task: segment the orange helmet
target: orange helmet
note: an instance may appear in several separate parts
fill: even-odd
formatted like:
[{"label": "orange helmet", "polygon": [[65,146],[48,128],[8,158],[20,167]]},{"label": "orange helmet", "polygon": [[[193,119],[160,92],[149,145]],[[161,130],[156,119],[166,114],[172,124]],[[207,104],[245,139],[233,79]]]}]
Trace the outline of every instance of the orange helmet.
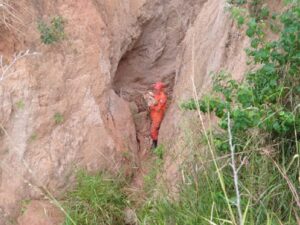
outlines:
[{"label": "orange helmet", "polygon": [[161,82],[156,82],[153,86],[154,89],[157,90],[163,90],[161,89],[165,88],[165,84]]}]

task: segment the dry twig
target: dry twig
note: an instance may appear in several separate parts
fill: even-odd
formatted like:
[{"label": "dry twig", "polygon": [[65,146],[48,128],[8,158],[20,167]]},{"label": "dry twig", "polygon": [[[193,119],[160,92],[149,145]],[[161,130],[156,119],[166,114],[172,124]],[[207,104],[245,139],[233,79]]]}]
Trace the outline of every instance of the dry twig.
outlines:
[{"label": "dry twig", "polygon": [[239,182],[238,173],[240,169],[243,164],[243,161],[241,165],[241,166],[237,168],[235,157],[235,146],[233,143],[233,139],[231,129],[231,125],[230,114],[228,111],[227,115],[228,131],[229,143],[231,154],[231,166],[233,171],[234,183],[236,195],[236,204],[238,212],[239,220],[239,224],[242,225],[243,223],[243,218],[241,206],[241,200],[239,188]]},{"label": "dry twig", "polygon": [[27,51],[22,51],[14,55],[13,59],[10,63],[6,64],[4,62],[2,54],[0,57],[0,83],[5,79],[9,77],[12,74],[11,71],[15,64],[22,59],[28,56],[38,55],[40,53],[34,52],[31,53],[30,50],[25,50]]}]

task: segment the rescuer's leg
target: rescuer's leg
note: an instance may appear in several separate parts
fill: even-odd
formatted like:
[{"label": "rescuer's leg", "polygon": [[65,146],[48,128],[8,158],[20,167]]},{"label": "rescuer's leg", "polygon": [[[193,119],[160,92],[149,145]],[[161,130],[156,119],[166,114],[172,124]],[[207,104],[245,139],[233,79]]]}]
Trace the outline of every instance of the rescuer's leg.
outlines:
[{"label": "rescuer's leg", "polygon": [[157,148],[157,140],[153,140],[152,144],[151,149],[153,149]]},{"label": "rescuer's leg", "polygon": [[152,121],[151,128],[151,137],[153,141],[152,144],[152,148],[156,148],[157,146],[158,134],[160,126],[160,121]]}]

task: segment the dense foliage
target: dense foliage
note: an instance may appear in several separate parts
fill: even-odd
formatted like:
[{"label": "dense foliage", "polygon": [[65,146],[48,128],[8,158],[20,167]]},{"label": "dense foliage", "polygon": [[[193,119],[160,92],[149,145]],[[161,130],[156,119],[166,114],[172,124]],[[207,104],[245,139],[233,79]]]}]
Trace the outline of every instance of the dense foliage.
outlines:
[{"label": "dense foliage", "polygon": [[195,109],[199,106],[200,110],[205,113],[210,112],[214,112],[221,120],[220,127],[227,130],[227,112],[230,113],[233,124],[232,128],[234,133],[246,132],[253,128],[259,128],[263,132],[268,132],[273,139],[280,138],[289,138],[300,131],[300,116],[298,106],[300,98],[300,41],[299,37],[300,31],[300,8],[296,7],[289,10],[280,17],[284,27],[279,40],[269,42],[265,42],[263,38],[264,34],[262,27],[257,23],[255,19],[251,19],[248,23],[247,35],[251,38],[251,48],[247,50],[248,54],[252,58],[255,65],[259,65],[259,69],[255,69],[247,74],[245,80],[241,83],[231,79],[229,75],[223,72],[214,76],[214,96],[207,96],[198,102],[194,100],[183,104],[183,107],[187,109]]}]

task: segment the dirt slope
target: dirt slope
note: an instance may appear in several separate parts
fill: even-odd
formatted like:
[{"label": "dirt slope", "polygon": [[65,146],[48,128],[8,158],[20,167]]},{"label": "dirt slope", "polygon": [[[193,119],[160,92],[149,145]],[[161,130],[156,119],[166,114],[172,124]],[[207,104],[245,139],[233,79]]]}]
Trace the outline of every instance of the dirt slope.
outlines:
[{"label": "dirt slope", "polygon": [[[0,224],[9,224],[14,222],[21,209],[22,201],[26,199],[43,200],[45,189],[58,197],[71,185],[77,168],[85,168],[91,171],[108,170],[112,172],[124,172],[129,178],[140,165],[138,153],[142,145],[139,139],[140,131],[148,132],[145,127],[137,128],[135,123],[140,116],[143,123],[148,123],[147,113],[138,110],[133,116],[136,102],[130,97],[138,95],[157,79],[162,79],[170,84],[170,92],[175,74],[176,64],[174,60],[178,53],[180,43],[206,0],[112,0],[108,1],[94,0],[62,0],[54,1],[21,0],[11,4],[19,20],[11,19],[9,29],[1,23],[0,48],[6,63],[11,62],[14,53],[28,49],[39,54],[20,60],[12,69],[11,74],[0,82],[0,122],[1,126],[0,141]],[[60,43],[48,46],[41,43],[36,27],[39,20],[47,20],[56,15],[60,15],[67,21],[65,27],[66,39]],[[120,90],[125,87],[134,93],[127,98],[121,95]],[[26,219],[20,218],[20,223],[25,224]],[[147,138],[147,132],[140,140]],[[35,208],[30,204],[29,209]],[[28,210],[29,214],[35,210]]]},{"label": "dirt slope", "polygon": [[[136,155],[137,147],[135,130],[130,111],[128,105],[109,88],[113,74],[119,60],[131,43],[133,39],[138,37],[140,32],[138,17],[145,21],[146,13],[142,15],[138,11],[143,2],[128,2],[110,1],[104,4],[96,1],[66,1],[58,1],[54,4],[47,1],[24,1],[24,6],[29,13],[23,19],[25,28],[21,34],[13,30],[15,36],[20,36],[18,40],[22,43],[15,46],[14,52],[26,49],[42,53],[38,56],[33,56],[19,62],[14,69],[14,74],[0,83],[0,95],[1,112],[0,121],[5,131],[1,131],[0,154],[1,167],[0,192],[0,224],[7,224],[19,211],[18,203],[23,199],[38,199],[43,198],[39,187],[45,188],[57,195],[68,187],[77,167],[84,167],[92,171],[108,169],[114,172],[129,167],[125,164],[122,168],[122,153],[129,150],[132,155]],[[66,29],[67,39],[61,43],[53,46],[46,46],[41,44],[36,27],[37,21],[42,18],[47,18],[55,15],[62,15],[67,21]],[[58,112],[63,118],[63,123],[55,123],[54,116]],[[3,35],[0,42],[5,42],[7,38]],[[22,102],[23,107],[18,107],[17,102]]]}]

